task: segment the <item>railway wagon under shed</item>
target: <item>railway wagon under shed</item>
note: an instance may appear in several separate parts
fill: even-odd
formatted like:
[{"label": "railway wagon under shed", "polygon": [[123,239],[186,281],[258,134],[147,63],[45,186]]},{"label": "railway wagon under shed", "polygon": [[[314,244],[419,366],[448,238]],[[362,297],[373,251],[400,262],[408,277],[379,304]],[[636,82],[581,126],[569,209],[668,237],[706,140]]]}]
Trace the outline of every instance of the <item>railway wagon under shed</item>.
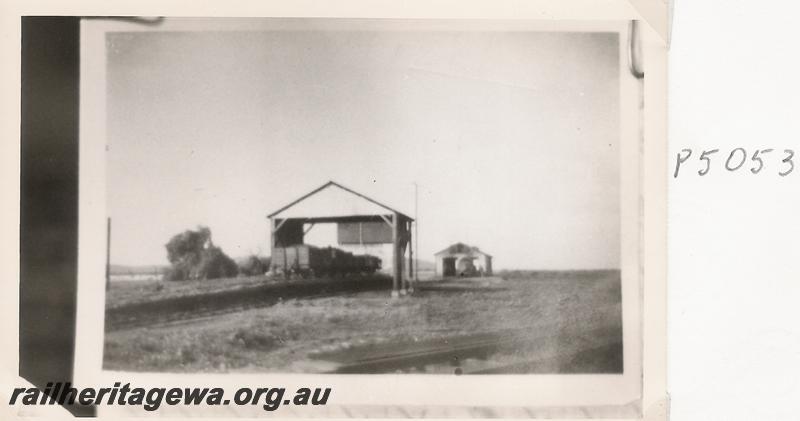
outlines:
[{"label": "railway wagon under shed", "polygon": [[286,273],[291,272],[298,273],[302,276],[319,275],[372,274],[381,269],[381,259],[375,256],[354,254],[346,251],[331,247],[317,247],[303,244],[292,246],[274,248],[271,260],[271,267],[273,271]]},{"label": "railway wagon under shed", "polygon": [[[392,297],[396,297],[414,291],[410,274],[413,274],[413,254],[411,236],[411,226],[414,220],[407,215],[333,181],[325,184],[283,207],[268,215],[270,223],[271,271],[276,272],[285,270],[288,263],[283,261],[294,255],[292,263],[299,266],[301,254],[311,258],[325,259],[324,255],[317,254],[327,249],[305,245],[305,236],[316,224],[337,224],[337,243],[342,248],[352,248],[362,247],[368,250],[372,245],[391,244],[390,259],[383,259],[382,266],[390,269],[393,279]],[[374,260],[370,259],[366,252],[361,259],[363,265],[375,265]],[[408,256],[406,269],[405,259]]]}]

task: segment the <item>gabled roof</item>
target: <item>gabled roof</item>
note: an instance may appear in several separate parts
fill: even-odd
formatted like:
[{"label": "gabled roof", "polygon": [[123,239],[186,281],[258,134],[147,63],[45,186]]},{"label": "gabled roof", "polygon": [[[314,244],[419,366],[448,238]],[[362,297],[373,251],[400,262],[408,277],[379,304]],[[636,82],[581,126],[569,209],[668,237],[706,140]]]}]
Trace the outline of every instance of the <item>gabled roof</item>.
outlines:
[{"label": "gabled roof", "polygon": [[269,214],[268,218],[280,216],[291,218],[348,217],[357,216],[366,216],[383,215],[397,213],[409,220],[414,219],[397,210],[333,181],[329,181],[294,201]]},{"label": "gabled roof", "polygon": [[458,242],[434,254],[436,255],[447,254],[463,254],[474,255],[478,254],[487,256],[492,257],[491,255],[480,250],[478,247],[470,246],[464,243]]}]

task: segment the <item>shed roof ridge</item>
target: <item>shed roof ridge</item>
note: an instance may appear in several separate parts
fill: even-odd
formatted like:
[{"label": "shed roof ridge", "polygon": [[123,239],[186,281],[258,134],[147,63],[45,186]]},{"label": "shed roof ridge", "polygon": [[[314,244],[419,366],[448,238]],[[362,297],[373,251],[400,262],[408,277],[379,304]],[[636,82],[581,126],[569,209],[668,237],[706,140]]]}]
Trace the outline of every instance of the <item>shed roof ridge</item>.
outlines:
[{"label": "shed roof ridge", "polygon": [[333,180],[329,180],[329,181],[297,199],[267,215],[269,219],[292,207],[312,196],[329,187],[334,186],[340,189],[392,212],[397,213],[413,221],[413,219],[404,213],[393,208],[345,186]]}]

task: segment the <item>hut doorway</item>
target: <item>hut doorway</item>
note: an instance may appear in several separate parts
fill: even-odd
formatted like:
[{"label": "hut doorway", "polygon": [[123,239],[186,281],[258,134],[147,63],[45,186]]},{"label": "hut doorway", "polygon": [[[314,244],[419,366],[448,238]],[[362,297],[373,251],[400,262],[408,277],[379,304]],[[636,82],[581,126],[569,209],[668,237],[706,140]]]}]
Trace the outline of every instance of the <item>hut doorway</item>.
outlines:
[{"label": "hut doorway", "polygon": [[442,259],[443,265],[443,273],[442,271],[443,276],[456,276],[456,257],[447,257]]}]

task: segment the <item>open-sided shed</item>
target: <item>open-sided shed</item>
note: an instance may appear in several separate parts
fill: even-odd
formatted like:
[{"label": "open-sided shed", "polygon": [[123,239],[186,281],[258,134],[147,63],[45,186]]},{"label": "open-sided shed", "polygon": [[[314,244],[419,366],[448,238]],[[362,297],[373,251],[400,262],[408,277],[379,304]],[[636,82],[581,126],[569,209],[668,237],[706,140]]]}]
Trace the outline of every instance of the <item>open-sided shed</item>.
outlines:
[{"label": "open-sided shed", "polygon": [[[273,259],[279,249],[304,244],[304,236],[315,224],[326,223],[337,223],[338,244],[375,243],[392,244],[392,270],[393,282],[392,297],[404,294],[412,290],[411,277],[413,273],[413,254],[411,236],[412,218],[388,206],[330,180],[318,188],[268,215],[271,231],[270,242]],[[404,271],[404,259],[408,248],[407,271]]]}]

